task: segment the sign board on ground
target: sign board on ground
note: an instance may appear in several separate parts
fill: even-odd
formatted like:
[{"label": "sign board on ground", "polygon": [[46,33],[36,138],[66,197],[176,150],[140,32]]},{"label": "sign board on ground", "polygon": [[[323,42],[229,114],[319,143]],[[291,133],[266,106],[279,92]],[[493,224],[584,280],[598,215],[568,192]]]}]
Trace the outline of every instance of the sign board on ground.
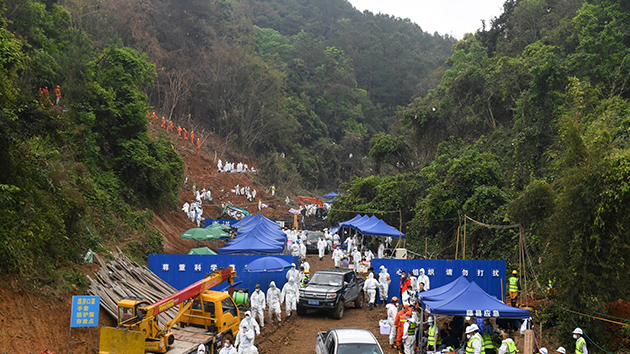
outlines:
[{"label": "sign board on ground", "polygon": [[100,296],[73,296],[72,303],[71,323],[71,327],[97,327],[99,322]]}]

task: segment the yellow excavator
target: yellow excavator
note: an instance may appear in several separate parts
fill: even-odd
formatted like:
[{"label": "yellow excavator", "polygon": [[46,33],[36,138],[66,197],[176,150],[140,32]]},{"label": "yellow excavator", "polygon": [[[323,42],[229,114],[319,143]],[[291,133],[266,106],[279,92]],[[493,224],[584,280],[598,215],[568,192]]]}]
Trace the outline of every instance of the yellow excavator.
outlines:
[{"label": "yellow excavator", "polygon": [[[223,342],[224,338],[233,338],[238,332],[240,314],[237,306],[229,295],[221,292],[209,291],[209,289],[226,281],[232,286],[236,272],[230,268],[215,271],[207,277],[170,296],[152,304],[148,301],[136,298],[123,299],[118,302],[118,328],[104,327],[101,330],[99,354],[139,354],[147,352],[177,354],[192,353],[203,343],[208,354],[214,352],[217,346]],[[157,315],[177,305],[179,309],[175,317],[160,327],[157,320]],[[186,328],[174,329],[176,322],[183,326],[195,326],[190,331]],[[174,345],[177,337],[182,338],[181,343]],[[182,317],[186,319],[186,322],[181,321]]]}]

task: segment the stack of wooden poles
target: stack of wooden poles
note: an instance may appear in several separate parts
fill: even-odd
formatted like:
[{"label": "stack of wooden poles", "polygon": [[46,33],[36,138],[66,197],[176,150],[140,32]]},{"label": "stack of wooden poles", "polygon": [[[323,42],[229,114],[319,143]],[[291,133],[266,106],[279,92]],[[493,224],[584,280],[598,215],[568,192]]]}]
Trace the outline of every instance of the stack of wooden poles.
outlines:
[{"label": "stack of wooden poles", "polygon": [[[88,276],[91,283],[87,291],[88,295],[100,296],[100,304],[112,317],[117,318],[117,302],[126,298],[135,298],[149,301],[150,303],[154,303],[177,292],[177,290],[158,277],[145,266],[141,266],[129,259],[119,250],[119,254],[114,254],[115,259],[106,264],[96,253],[94,256],[94,260],[100,267],[95,279]],[[173,319],[177,314],[177,306],[165,312],[161,313],[159,317],[160,323],[164,323]]]}]

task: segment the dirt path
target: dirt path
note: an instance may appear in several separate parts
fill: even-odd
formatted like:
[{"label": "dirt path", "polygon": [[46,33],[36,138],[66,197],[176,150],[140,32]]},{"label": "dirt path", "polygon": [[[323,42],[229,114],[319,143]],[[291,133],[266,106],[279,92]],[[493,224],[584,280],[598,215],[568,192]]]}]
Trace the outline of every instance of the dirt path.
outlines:
[{"label": "dirt path", "polygon": [[[379,320],[387,318],[385,307],[381,305],[373,310],[368,310],[367,305],[360,309],[356,309],[351,305],[347,307],[341,320],[334,319],[328,313],[309,311],[306,316],[297,316],[296,312],[292,315],[290,321],[286,322],[283,304],[282,309],[283,322],[279,325],[268,325],[269,317],[265,317],[266,327],[261,330],[261,334],[258,338],[259,353],[270,354],[291,354],[296,353],[315,354],[316,336],[319,331],[325,331],[331,328],[352,327],[365,328],[371,331],[379,341],[385,353],[395,353],[395,350],[389,348],[387,335],[380,335]],[[320,263],[318,255],[307,255],[307,260],[311,266],[311,273],[318,270],[335,266],[329,254]]]}]

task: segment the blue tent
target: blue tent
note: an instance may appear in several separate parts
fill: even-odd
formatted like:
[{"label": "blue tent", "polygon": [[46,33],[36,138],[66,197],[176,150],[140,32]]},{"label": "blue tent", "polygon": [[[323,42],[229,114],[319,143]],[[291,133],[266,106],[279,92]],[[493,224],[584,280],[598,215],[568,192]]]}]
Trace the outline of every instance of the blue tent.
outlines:
[{"label": "blue tent", "polygon": [[350,220],[344,222],[340,222],[339,225],[341,227],[352,227],[354,224],[355,223],[360,220],[364,220],[364,218],[368,218],[366,214],[365,216],[363,215],[357,214],[355,217]]},{"label": "blue tent", "polygon": [[339,223],[339,227],[346,227],[354,229],[365,235],[387,237],[400,237],[405,238],[405,235],[396,229],[375,216],[368,217],[367,215],[361,215],[359,214],[352,219],[344,222]]},{"label": "blue tent", "polygon": [[378,219],[378,221],[374,224],[371,223],[359,226],[358,229],[362,234],[366,235],[386,237],[400,237],[405,238],[405,235],[395,228],[389,225],[382,220]]},{"label": "blue tent", "polygon": [[259,214],[244,218],[233,226],[238,230],[236,238],[230,241],[223,247],[217,250],[217,254],[278,254],[283,252],[286,244],[286,234],[280,230],[280,225]]},{"label": "blue tent", "polygon": [[291,267],[291,264],[281,258],[276,257],[266,256],[257,259],[245,265],[243,272],[281,272],[286,269]]},{"label": "blue tent", "polygon": [[447,296],[458,293],[469,285],[471,283],[463,276],[459,276],[456,280],[446,284],[440,287],[432,289],[427,291],[421,292],[417,294],[418,299],[426,301],[434,301],[439,299],[443,299],[446,295]]},{"label": "blue tent", "polygon": [[[473,281],[467,286],[459,292],[455,293],[451,290],[449,293],[445,293],[443,298],[436,301],[422,300],[421,302],[423,307],[428,313],[455,316],[469,316],[489,318],[508,318],[517,319],[530,317],[530,312],[529,310],[512,307],[506,304],[494,297],[488,294]],[[446,296],[450,293],[453,296]]]},{"label": "blue tent", "polygon": [[323,203],[330,204],[333,202],[334,198],[329,200],[328,200]]},{"label": "blue tent", "polygon": [[326,198],[333,198],[341,195],[334,192],[329,192],[331,193],[326,194],[321,197]]}]

